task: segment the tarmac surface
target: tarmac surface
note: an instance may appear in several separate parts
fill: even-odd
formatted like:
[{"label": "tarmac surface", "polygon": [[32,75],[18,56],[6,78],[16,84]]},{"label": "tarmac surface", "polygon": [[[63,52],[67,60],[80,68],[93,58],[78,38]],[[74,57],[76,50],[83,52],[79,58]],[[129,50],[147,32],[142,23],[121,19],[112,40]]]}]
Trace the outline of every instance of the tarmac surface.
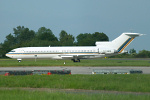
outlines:
[{"label": "tarmac surface", "polygon": [[150,67],[146,67],[136,66],[137,67],[130,66],[126,67],[128,66],[122,66],[112,67],[106,66],[108,67],[87,67],[89,66],[85,67],[81,67],[83,66],[77,67],[66,67],[62,66],[64,67],[59,66],[55,67],[44,67],[40,66],[42,67],[0,67],[0,71],[5,70],[13,70],[11,71],[23,70],[27,71],[28,70],[71,70],[71,74],[92,74],[93,69],[125,69],[132,70],[130,69],[138,70],[142,70],[143,72],[143,74],[150,74]]},{"label": "tarmac surface", "polygon": [[[71,74],[92,74],[93,69],[126,69],[130,70],[131,69],[138,70],[142,70],[143,72],[143,74],[150,74],[150,67],[146,67],[136,66],[137,67],[130,66],[126,67],[128,66],[124,66],[110,67],[111,66],[103,67],[81,67],[83,66],[77,67],[66,67],[62,66],[64,67],[59,66],[55,67],[44,67],[40,66],[42,67],[0,67],[0,71],[5,70],[15,70],[13,71],[22,70],[71,70]],[[80,94],[78,93],[87,94],[116,94],[116,95],[118,94],[129,95],[127,94],[132,95],[130,94],[135,95],[150,95],[150,93],[149,92],[145,93],[139,92],[131,92],[115,91],[99,90],[91,90],[75,89],[58,89],[42,88],[13,88],[1,87],[0,90],[4,90],[9,89],[7,90],[15,89],[19,89],[33,91],[38,91],[55,92],[62,92],[69,93]]]}]

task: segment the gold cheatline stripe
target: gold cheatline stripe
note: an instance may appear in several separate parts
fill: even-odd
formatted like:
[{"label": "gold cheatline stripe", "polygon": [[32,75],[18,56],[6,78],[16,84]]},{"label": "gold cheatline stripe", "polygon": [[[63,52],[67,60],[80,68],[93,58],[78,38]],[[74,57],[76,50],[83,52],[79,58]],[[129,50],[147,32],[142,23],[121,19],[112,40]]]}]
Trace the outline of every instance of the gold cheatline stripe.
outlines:
[{"label": "gold cheatline stripe", "polygon": [[[74,54],[99,54],[97,53],[54,53],[57,54],[63,54],[61,55],[65,54],[63,55],[67,54],[65,55]],[[32,54],[7,54],[10,55],[43,55],[44,53],[42,54],[43,53],[38,54],[34,54],[30,53]],[[47,54],[54,54],[52,53],[46,53]]]},{"label": "gold cheatline stripe", "polygon": [[132,42],[134,38],[130,38],[132,39],[121,49],[119,53],[121,53],[131,42],[131,40]]}]

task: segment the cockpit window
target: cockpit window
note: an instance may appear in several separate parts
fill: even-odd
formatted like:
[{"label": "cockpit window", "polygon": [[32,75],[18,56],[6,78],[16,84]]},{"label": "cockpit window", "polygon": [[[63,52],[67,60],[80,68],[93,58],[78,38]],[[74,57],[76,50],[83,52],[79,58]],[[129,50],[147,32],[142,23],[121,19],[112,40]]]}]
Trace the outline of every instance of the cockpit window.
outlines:
[{"label": "cockpit window", "polygon": [[11,51],[9,52],[16,52],[13,50]]}]

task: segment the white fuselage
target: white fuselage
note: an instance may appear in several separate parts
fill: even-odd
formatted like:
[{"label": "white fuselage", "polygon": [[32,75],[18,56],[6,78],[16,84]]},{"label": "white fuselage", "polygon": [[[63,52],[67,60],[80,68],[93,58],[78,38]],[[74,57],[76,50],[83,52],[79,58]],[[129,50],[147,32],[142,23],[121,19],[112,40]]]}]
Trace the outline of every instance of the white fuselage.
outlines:
[{"label": "white fuselage", "polygon": [[23,59],[28,58],[41,58],[58,59],[81,59],[92,58],[105,57],[107,53],[108,54],[110,55],[113,51],[109,50],[99,50],[99,48],[95,46],[84,47],[82,46],[83,47],[77,46],[73,46],[75,47],[26,47],[14,49],[5,55],[11,58]]}]

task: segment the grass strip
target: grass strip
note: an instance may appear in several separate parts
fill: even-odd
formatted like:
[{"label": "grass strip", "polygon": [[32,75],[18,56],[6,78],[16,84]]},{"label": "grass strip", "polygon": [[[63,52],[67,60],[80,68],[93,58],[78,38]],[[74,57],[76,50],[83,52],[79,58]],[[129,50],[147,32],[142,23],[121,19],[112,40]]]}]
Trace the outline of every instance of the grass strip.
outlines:
[{"label": "grass strip", "polygon": [[[19,66],[150,66],[150,61],[149,59],[145,60],[147,59],[101,59],[85,60],[81,60],[81,62],[75,63],[73,61],[69,60],[57,60],[41,59],[37,59],[36,63],[34,60],[35,59],[25,59],[21,62],[20,63],[16,61],[18,60],[14,59],[0,59],[0,67],[11,67],[16,66],[14,67]],[[63,63],[66,62],[66,64]]]},{"label": "grass strip", "polygon": [[128,99],[133,100],[148,100],[150,99],[150,95],[140,95],[124,94],[126,95],[122,94],[102,94],[104,93],[98,94],[85,94],[79,93],[81,94],[76,93],[54,92],[32,91],[28,91],[16,89],[14,90],[0,90],[0,96],[1,100],[130,100]]},{"label": "grass strip", "polygon": [[108,74],[110,75],[49,75],[51,76],[43,75],[25,76],[0,76],[0,87],[22,87],[41,88],[47,88],[66,89],[78,89],[95,90],[102,90],[117,91],[121,91],[140,92],[150,92],[150,86],[149,88],[150,80],[150,75],[148,74],[143,74],[117,75],[112,75]]}]

